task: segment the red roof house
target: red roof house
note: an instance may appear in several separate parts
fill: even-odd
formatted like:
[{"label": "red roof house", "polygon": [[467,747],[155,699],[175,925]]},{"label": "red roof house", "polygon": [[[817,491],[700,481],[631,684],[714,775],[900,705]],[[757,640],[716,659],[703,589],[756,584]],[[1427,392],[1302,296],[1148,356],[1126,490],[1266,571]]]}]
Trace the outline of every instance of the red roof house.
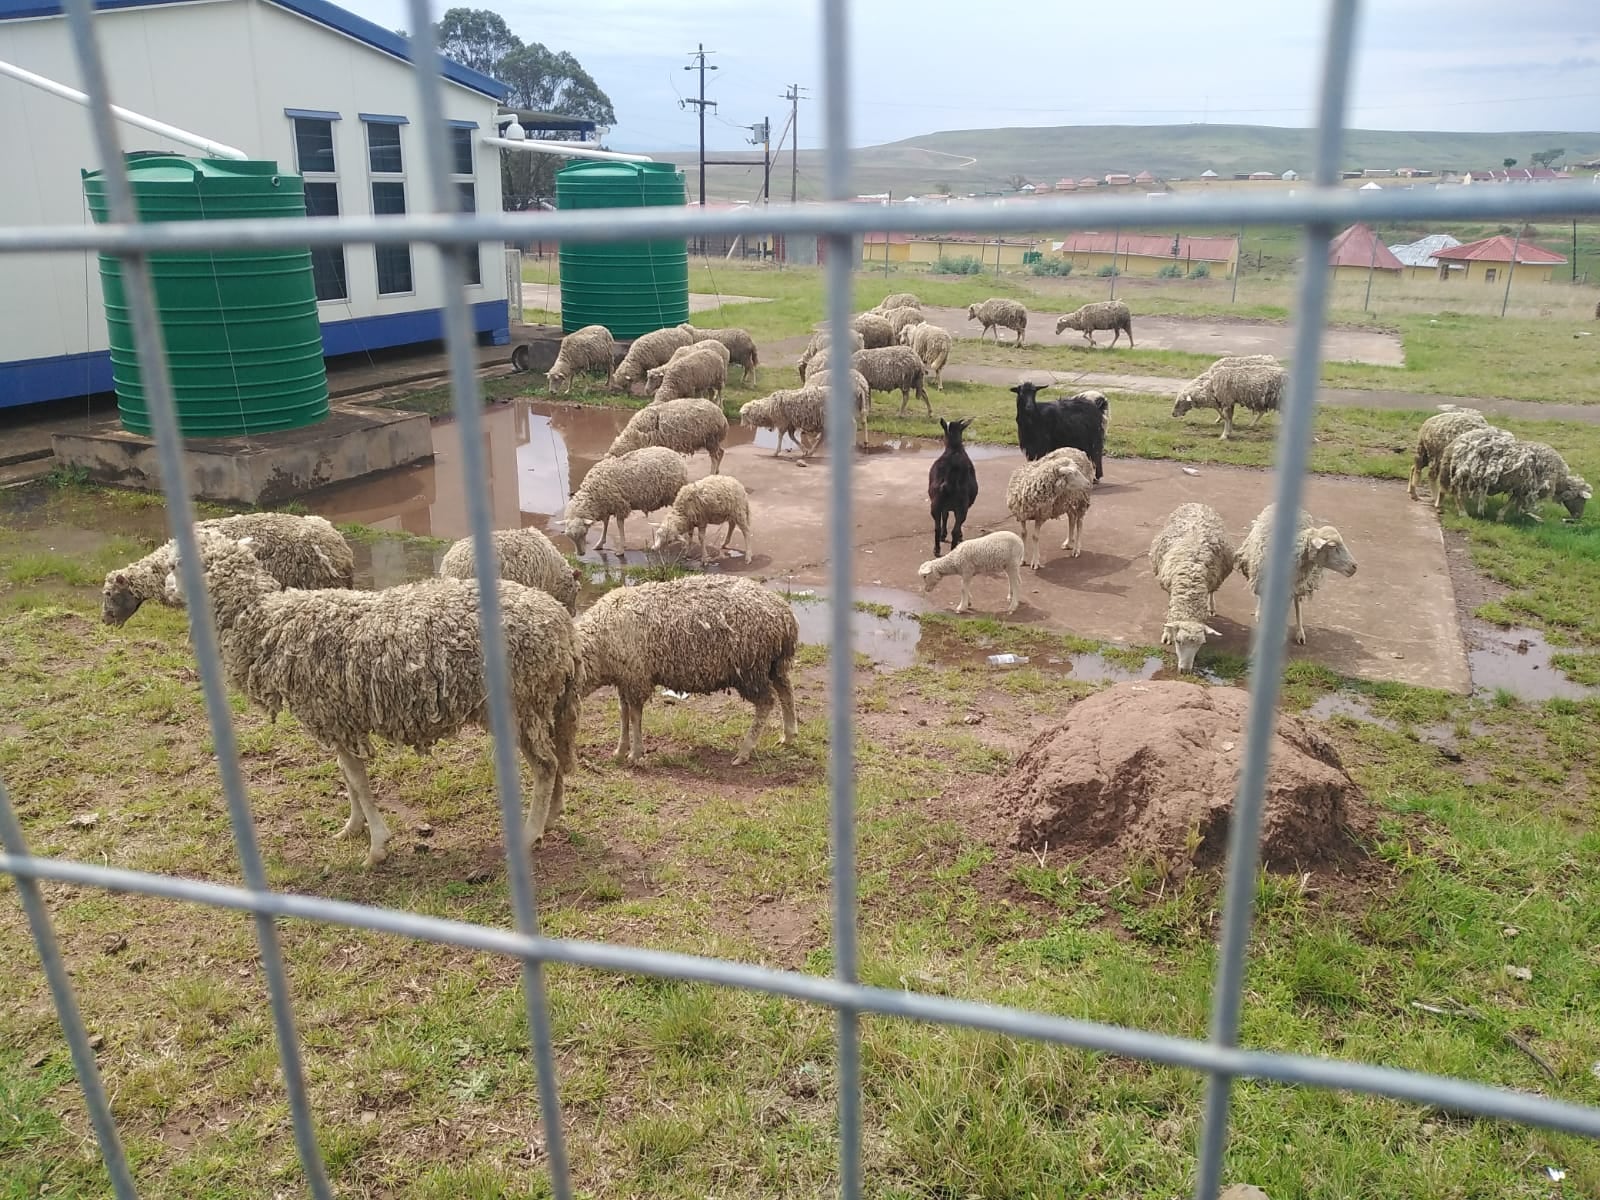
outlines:
[{"label": "red roof house", "polygon": [[1340,233],[1330,244],[1328,265],[1336,270],[1343,268],[1365,270],[1371,269],[1399,272],[1404,266],[1371,229],[1363,224],[1357,223]]},{"label": "red roof house", "polygon": [[1499,235],[1437,251],[1434,257],[1440,260],[1498,263],[1510,264],[1514,249],[1518,265],[1565,265],[1568,260],[1561,255],[1544,249],[1527,241],[1519,242],[1509,235]]}]

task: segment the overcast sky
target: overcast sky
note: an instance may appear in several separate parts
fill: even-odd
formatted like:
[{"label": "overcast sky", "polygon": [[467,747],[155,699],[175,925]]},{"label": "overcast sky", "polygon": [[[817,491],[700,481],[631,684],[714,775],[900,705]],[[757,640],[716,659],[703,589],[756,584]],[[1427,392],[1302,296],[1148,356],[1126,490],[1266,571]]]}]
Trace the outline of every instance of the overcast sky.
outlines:
[{"label": "overcast sky", "polygon": [[[941,130],[1029,125],[1213,122],[1305,126],[1310,119],[1325,5],[1317,0],[1160,0],[1103,4],[1053,0],[854,0],[852,12],[852,144],[874,144]],[[719,104],[707,119],[707,144],[719,149],[743,148],[744,126],[770,115],[775,141],[787,115],[783,87],[799,82],[811,98],[800,105],[800,147],[820,145],[822,87],[819,5],[812,0],[572,0],[557,4],[499,0],[495,7],[521,38],[573,53],[611,97],[619,120],[608,141],[618,149],[688,150],[697,144],[694,112],[679,107],[680,97],[694,94],[695,75],[683,69],[698,42],[713,51],[706,95]],[[1595,0],[1367,0],[1364,9],[1349,125],[1362,128],[1460,130],[1594,130],[1600,123],[1600,4]],[[390,27],[407,26],[402,0],[341,0],[348,8]]]}]

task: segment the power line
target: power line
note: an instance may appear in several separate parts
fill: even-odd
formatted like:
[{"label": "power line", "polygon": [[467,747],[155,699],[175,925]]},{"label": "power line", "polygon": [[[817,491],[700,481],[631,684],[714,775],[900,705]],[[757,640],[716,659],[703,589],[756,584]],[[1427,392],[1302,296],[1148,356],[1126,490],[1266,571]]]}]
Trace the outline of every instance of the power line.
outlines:
[{"label": "power line", "polygon": [[699,205],[704,209],[706,198],[705,117],[707,107],[716,108],[716,103],[705,99],[705,78],[707,69],[717,71],[716,65],[708,66],[705,59],[708,53],[701,42],[690,56],[698,61],[683,68],[687,71],[699,70],[699,97],[680,100],[680,106],[694,105],[697,109],[699,128]]},{"label": "power line", "polygon": [[791,144],[791,204],[797,202],[798,171],[798,102],[802,97],[800,93],[805,90],[796,83],[790,85],[782,98],[791,102],[790,130],[793,134],[793,140]]}]

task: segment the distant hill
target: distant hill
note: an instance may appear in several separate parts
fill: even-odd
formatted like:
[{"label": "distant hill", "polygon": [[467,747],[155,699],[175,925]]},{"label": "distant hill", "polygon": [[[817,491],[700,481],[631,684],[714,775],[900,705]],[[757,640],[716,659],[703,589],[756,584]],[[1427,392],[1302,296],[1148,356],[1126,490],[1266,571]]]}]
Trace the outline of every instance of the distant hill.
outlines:
[{"label": "distant hill", "polygon": [[[1209,168],[1224,176],[1243,171],[1310,171],[1313,135],[1311,130],[1245,125],[1188,124],[1159,126],[1079,126],[959,130],[939,132],[855,151],[852,189],[860,193],[922,194],[944,183],[957,193],[1000,190],[1014,174],[1036,182],[1147,170],[1159,177],[1194,177]],[[1496,169],[1507,156],[1526,166],[1533,152],[1562,146],[1569,162],[1600,157],[1600,132],[1452,133],[1448,132],[1348,130],[1344,140],[1344,169],[1411,166],[1435,170]],[[752,167],[708,167],[708,195],[721,199],[749,199],[758,194],[761,182],[760,156],[755,154]],[[799,156],[800,196],[814,199],[822,194],[822,152],[802,150]],[[786,150],[773,167],[773,197],[788,197],[791,163]],[[665,153],[654,156],[688,168],[693,194],[696,154]],[[714,157],[744,159],[749,156],[719,152]]]}]

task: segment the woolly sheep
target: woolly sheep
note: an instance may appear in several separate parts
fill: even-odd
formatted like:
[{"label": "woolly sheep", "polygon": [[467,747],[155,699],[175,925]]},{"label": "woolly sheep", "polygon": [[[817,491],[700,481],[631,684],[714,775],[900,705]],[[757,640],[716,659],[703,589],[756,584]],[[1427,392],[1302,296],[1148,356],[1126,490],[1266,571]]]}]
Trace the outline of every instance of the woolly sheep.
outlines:
[{"label": "woolly sheep", "polygon": [[[1337,529],[1331,525],[1315,526],[1311,515],[1303,510],[1299,514],[1292,556],[1294,567],[1293,596],[1297,643],[1305,645],[1306,639],[1302,616],[1302,601],[1310,597],[1320,586],[1324,571],[1331,570],[1349,578],[1356,573],[1357,566]],[[1255,519],[1234,557],[1234,568],[1250,583],[1257,600],[1254,619],[1259,623],[1261,576],[1270,537],[1275,505],[1269,504]]]},{"label": "woolly sheep", "polygon": [[1215,612],[1214,594],[1233,571],[1235,551],[1228,538],[1222,519],[1212,507],[1198,503],[1185,503],[1174,510],[1152,542],[1148,556],[1158,582],[1170,598],[1160,641],[1173,646],[1180,672],[1192,671],[1197,650],[1205,643],[1207,635],[1220,638],[1221,634],[1206,623]]},{"label": "woolly sheep", "polygon": [[703,345],[713,341],[728,350],[731,364],[741,366],[741,385],[748,385],[759,365],[758,350],[752,337],[745,329],[732,327],[702,329],[691,327],[692,336],[696,339],[695,345]]},{"label": "woolly sheep", "polygon": [[1408,496],[1413,500],[1418,499],[1417,486],[1421,479],[1423,470],[1429,468],[1429,482],[1431,491],[1437,496],[1441,457],[1446,447],[1463,433],[1476,429],[1488,428],[1488,422],[1480,412],[1473,409],[1452,407],[1425,420],[1418,430],[1414,459],[1408,482]]},{"label": "woolly sheep", "polygon": [[1097,346],[1093,335],[1097,331],[1110,330],[1115,331],[1111,348],[1116,345],[1121,335],[1125,333],[1129,339],[1130,349],[1133,345],[1131,325],[1131,311],[1125,301],[1109,300],[1086,304],[1058,319],[1055,328],[1057,336],[1069,329],[1081,332],[1092,347]]},{"label": "woolly sheep", "polygon": [[953,339],[951,334],[941,327],[924,321],[907,325],[900,331],[899,340],[901,344],[909,346],[922,360],[935,387],[942,392],[942,369],[947,365]]},{"label": "woolly sheep", "polygon": [[852,358],[851,367],[865,379],[871,391],[902,391],[902,403],[899,413],[905,415],[912,390],[924,402],[928,415],[932,417],[931,402],[925,387],[926,365],[911,347],[897,345],[858,351]]},{"label": "woolly sheep", "polygon": [[636,412],[608,449],[607,455],[614,457],[646,446],[661,446],[687,455],[703,449],[711,456],[713,473],[719,473],[724,454],[722,443],[729,427],[721,406],[710,400],[698,398],[679,398],[649,405]]},{"label": "woolly sheep", "polygon": [[[864,376],[857,370],[853,368],[848,372],[853,393],[856,412],[864,418],[870,411],[870,400],[871,388]],[[828,370],[818,369],[810,373],[805,386],[827,391],[832,374]]]},{"label": "woolly sheep", "polygon": [[[825,330],[814,334],[803,351],[797,363],[797,367],[801,381],[805,382],[809,371],[827,369],[829,358],[827,353],[831,344],[830,334]],[[864,338],[852,328],[848,333],[847,341],[852,355],[865,347]]]},{"label": "woolly sheep", "polygon": [[671,360],[661,368],[660,381],[653,394],[652,405],[689,397],[698,397],[714,401],[719,400],[725,388],[728,362],[726,349],[718,343],[708,343],[703,345],[697,345],[681,357]]},{"label": "woolly sheep", "polygon": [[1567,509],[1569,522],[1580,518],[1593,491],[1583,478],[1571,472],[1561,455],[1547,444],[1522,441],[1501,430],[1486,427],[1461,434],[1446,447],[1442,457],[1435,507],[1439,508],[1446,493],[1454,495],[1458,514],[1464,514],[1463,501],[1470,501],[1481,517],[1489,495],[1503,494],[1508,497],[1498,516],[1501,521],[1517,513],[1538,521],[1542,519],[1533,509],[1542,499],[1553,498]]},{"label": "woolly sheep", "polygon": [[[727,350],[718,342],[707,341],[702,343],[693,343],[676,349],[667,363],[650,369],[645,376],[645,391],[652,396],[652,403],[656,402],[656,395],[660,390],[667,368],[691,354],[697,354],[703,351],[719,357],[723,364],[725,377],[726,367],[730,360]],[[707,367],[705,371],[709,374],[711,368]]]},{"label": "woolly sheep", "polygon": [[895,342],[895,331],[889,319],[883,315],[873,312],[866,312],[857,315],[852,319],[851,328],[862,336],[863,347],[868,349],[892,346]]},{"label": "woolly sheep", "polygon": [[656,530],[650,545],[652,551],[686,552],[697,535],[701,561],[707,561],[707,534],[709,527],[726,524],[727,530],[718,558],[726,553],[736,529],[743,535],[745,562],[750,562],[750,511],[748,495],[743,484],[731,476],[712,475],[690,483],[682,488]]},{"label": "woolly sheep", "polygon": [[1044,522],[1065,515],[1069,519],[1069,534],[1061,549],[1070,549],[1074,558],[1080,554],[1083,520],[1089,508],[1093,468],[1087,455],[1075,448],[1061,448],[1015,470],[1007,483],[1006,504],[1011,513],[1022,525],[1024,545],[1031,548],[1025,553],[1024,564],[1037,569],[1043,565],[1039,543]]},{"label": "woolly sheep", "polygon": [[615,753],[619,762],[636,763],[642,756],[642,712],[656,686],[684,693],[707,694],[731,688],[755,707],[754,719],[733,761],[735,766],[747,763],[777,699],[783,714],[782,744],[787,745],[798,733],[789,675],[800,636],[792,609],[781,597],[754,581],[728,575],[696,575],[664,582],[651,582],[612,590],[595,602],[577,621],[586,693],[609,685],[618,688],[622,729]]},{"label": "woolly sheep", "polygon": [[802,462],[813,454],[825,431],[827,396],[827,388],[813,384],[799,389],[780,389],[760,399],[748,403],[740,409],[740,423],[746,426],[776,429],[777,445],[772,456],[778,456],[785,436],[795,443]]},{"label": "woolly sheep", "polygon": [[[498,578],[545,591],[565,606],[569,613],[576,614],[581,573],[570,566],[567,560],[541,531],[530,528],[495,531],[490,535],[496,561],[495,572]],[[457,541],[447,550],[439,566],[438,575],[443,578],[476,579],[473,538],[467,537]]]},{"label": "woolly sheep", "polygon": [[891,329],[896,341],[899,341],[899,336],[902,330],[909,325],[920,323],[925,320],[920,308],[910,307],[903,307],[890,310],[887,314]]},{"label": "woolly sheep", "polygon": [[602,532],[595,549],[605,545],[610,522],[615,519],[618,532],[617,550],[626,551],[625,519],[634,510],[647,514],[671,505],[688,478],[686,462],[677,451],[663,447],[646,447],[613,457],[602,458],[588,470],[566,508],[562,529],[580,555],[585,552],[588,534],[594,522],[602,522]]},{"label": "woolly sheep", "polygon": [[969,305],[968,319],[977,321],[981,324],[980,339],[993,328],[998,343],[998,329],[1003,328],[1017,332],[1016,346],[1020,347],[1023,343],[1029,313],[1022,304],[1014,300],[1003,298],[990,298],[978,304]]},{"label": "woolly sheep", "polygon": [[[367,776],[373,735],[421,751],[469,726],[488,724],[477,582],[438,578],[376,591],[282,589],[253,555],[251,541],[202,530],[199,550],[216,622],[222,662],[229,682],[272,716],[286,708],[319,744],[335,752],[350,795],[350,814],[339,838],[369,833],[368,865],[384,861],[389,832]],[[544,591],[501,580],[498,585],[518,742],[533,779],[522,838],[532,851],[562,810],[565,772],[572,769],[582,693],[581,659],[572,617]],[[182,593],[175,570],[168,578],[169,591]]]},{"label": "woolly sheep", "polygon": [[899,308],[920,308],[921,303],[918,297],[913,293],[905,292],[903,293],[894,293],[887,296],[876,305],[874,311],[886,313]]},{"label": "woolly sheep", "polygon": [[970,582],[974,574],[993,575],[1005,571],[1009,585],[1007,615],[1014,613],[1019,604],[1020,588],[1020,567],[1023,563],[1025,548],[1023,538],[1009,531],[998,531],[962,542],[939,558],[923,562],[918,568],[924,592],[931,592],[942,578],[954,574],[960,574],[962,584],[961,597],[954,611],[961,613],[971,609]]},{"label": "woolly sheep", "polygon": [[549,393],[570,392],[572,377],[580,371],[599,371],[604,373],[607,387],[611,386],[615,364],[615,343],[609,329],[602,325],[588,325],[563,337],[556,359],[547,373],[547,389]]},{"label": "woolly sheep", "polygon": [[1220,439],[1229,439],[1233,432],[1233,414],[1236,405],[1256,414],[1250,428],[1255,427],[1266,412],[1279,410],[1288,379],[1288,372],[1270,355],[1224,357],[1218,360],[1179,391],[1171,414],[1177,419],[1195,407],[1216,409],[1224,426]]},{"label": "woolly sheep", "polygon": [[[249,536],[254,539],[254,551],[263,569],[286,588],[352,588],[354,581],[354,553],[342,534],[323,517],[264,512],[243,514],[196,523],[195,530],[218,532],[234,538]],[[101,619],[107,624],[121,626],[148,600],[169,603],[165,583],[176,554],[176,541],[170,540],[146,556],[104,577]]]},{"label": "woolly sheep", "polygon": [[656,330],[642,335],[631,343],[622,361],[613,372],[612,387],[625,392],[644,379],[650,368],[664,365],[670,358],[674,350],[692,343],[694,339],[689,327],[681,325]]}]

